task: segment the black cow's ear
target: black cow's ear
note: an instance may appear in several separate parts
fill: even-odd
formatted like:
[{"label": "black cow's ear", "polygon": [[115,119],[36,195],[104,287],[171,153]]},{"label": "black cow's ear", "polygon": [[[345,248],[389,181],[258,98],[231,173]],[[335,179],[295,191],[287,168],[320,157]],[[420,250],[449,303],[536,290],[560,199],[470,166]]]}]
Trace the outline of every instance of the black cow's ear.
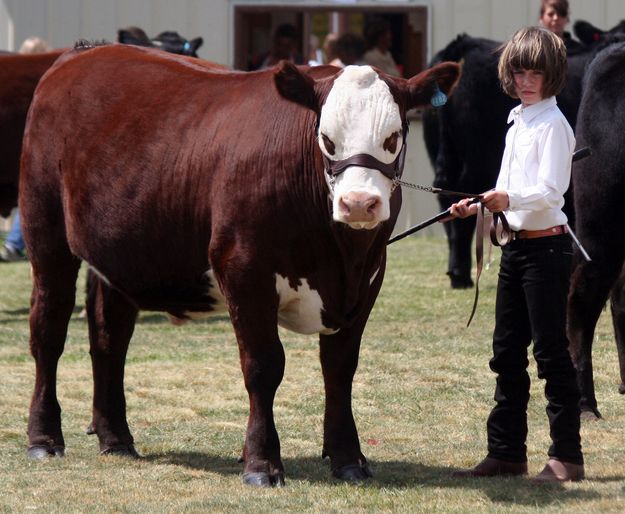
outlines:
[{"label": "black cow's ear", "polygon": [[189,41],[191,48],[192,53],[195,54],[199,48],[203,43],[203,39],[202,37],[198,37]]},{"label": "black cow's ear", "polygon": [[449,96],[452,92],[460,77],[461,71],[461,67],[458,63],[452,62],[443,62],[422,72],[408,80],[408,109],[429,104],[434,94],[440,91]]},{"label": "black cow's ear", "polygon": [[596,27],[590,23],[583,20],[579,20],[574,23],[573,28],[573,32],[582,43],[589,45],[599,40],[605,33],[604,31]]},{"label": "black cow's ear", "polygon": [[318,102],[315,90],[315,81],[309,76],[301,72],[295,65],[288,61],[282,59],[277,66],[274,77],[274,81],[277,89],[281,96],[288,100],[298,103],[316,112],[318,111]]}]

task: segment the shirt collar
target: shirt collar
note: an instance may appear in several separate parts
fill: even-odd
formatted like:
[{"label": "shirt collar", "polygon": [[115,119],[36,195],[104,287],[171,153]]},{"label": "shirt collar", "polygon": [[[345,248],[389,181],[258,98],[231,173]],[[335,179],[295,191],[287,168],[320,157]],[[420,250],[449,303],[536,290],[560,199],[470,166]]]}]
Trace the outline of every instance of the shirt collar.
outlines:
[{"label": "shirt collar", "polygon": [[512,109],[508,117],[507,124],[515,120],[517,116],[521,115],[526,123],[532,120],[541,113],[548,109],[557,105],[555,95],[527,107],[523,107],[521,104]]}]

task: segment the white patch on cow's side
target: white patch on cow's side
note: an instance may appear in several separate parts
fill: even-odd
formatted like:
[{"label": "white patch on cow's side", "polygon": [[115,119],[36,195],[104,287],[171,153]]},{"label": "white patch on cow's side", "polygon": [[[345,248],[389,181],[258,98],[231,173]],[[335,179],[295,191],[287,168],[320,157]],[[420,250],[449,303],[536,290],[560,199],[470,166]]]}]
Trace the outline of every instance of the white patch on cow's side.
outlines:
[{"label": "white patch on cow's side", "polygon": [[[358,154],[368,154],[385,163],[393,162],[401,150],[403,142],[400,136],[394,154],[383,148],[384,141],[393,134],[402,131],[402,123],[399,108],[392,95],[388,86],[370,66],[347,66],[336,80],[321,111],[319,130],[319,145],[326,156],[331,160],[342,160]],[[382,203],[380,210],[374,221],[358,224],[352,228],[374,228],[378,223],[387,219],[390,215],[390,198],[392,191],[392,181],[377,170],[352,166],[337,177],[334,184],[333,205],[334,220],[344,222],[340,215],[339,202],[341,197],[351,192],[365,192],[379,197]],[[334,143],[334,154],[330,154],[323,143],[322,134]]]},{"label": "white patch on cow's side", "polygon": [[305,334],[309,334],[320,333],[326,335],[335,334],[337,330],[327,328],[323,324],[321,318],[321,313],[323,309],[323,302],[318,292],[311,289],[306,279],[300,279],[300,285],[294,289],[290,286],[288,279],[276,273],[276,290],[279,297],[278,318],[278,324],[283,327],[294,332]]}]

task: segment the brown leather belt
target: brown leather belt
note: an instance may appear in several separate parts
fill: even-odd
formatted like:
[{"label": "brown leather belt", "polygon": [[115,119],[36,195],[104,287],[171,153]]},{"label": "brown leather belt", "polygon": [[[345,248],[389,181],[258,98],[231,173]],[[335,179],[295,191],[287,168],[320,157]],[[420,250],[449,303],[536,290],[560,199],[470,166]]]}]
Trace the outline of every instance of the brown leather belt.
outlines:
[{"label": "brown leather belt", "polygon": [[525,230],[517,231],[513,232],[514,239],[529,239],[546,237],[564,234],[568,232],[567,225],[561,225],[539,230]]}]

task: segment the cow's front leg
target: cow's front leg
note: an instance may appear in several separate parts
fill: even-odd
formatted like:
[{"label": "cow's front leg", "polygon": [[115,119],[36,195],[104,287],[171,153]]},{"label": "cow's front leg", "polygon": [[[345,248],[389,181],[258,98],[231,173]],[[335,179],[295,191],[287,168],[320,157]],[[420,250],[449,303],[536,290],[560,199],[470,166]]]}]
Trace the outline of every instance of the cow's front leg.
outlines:
[{"label": "cow's front leg", "polygon": [[125,361],[129,342],[133,332],[138,310],[120,293],[110,287],[90,271],[88,276],[86,308],[88,316],[90,347],[94,385],[94,390],[92,422],[87,433],[97,433],[101,453],[138,457],[126,418],[126,405],[123,387]]},{"label": "cow's front leg", "polygon": [[333,476],[346,481],[361,481],[372,476],[365,457],[361,451],[356,427],[353,416],[351,403],[353,378],[357,367],[362,326],[349,328],[344,328],[334,335],[320,337],[320,355],[325,387],[324,443],[323,448],[323,457],[330,457]]},{"label": "cow's front leg", "polygon": [[236,298],[236,304],[232,301],[229,308],[239,347],[240,362],[249,399],[250,410],[243,453],[244,466],[243,481],[249,485],[267,487],[284,485],[284,469],[280,455],[280,444],[273,417],[273,404],[276,391],[283,377],[285,362],[284,350],[278,336],[276,307],[273,302],[255,300],[264,297],[258,290],[254,293],[250,292],[236,294],[230,293],[229,298]]},{"label": "cow's front leg", "polygon": [[473,287],[474,283],[471,277],[472,258],[471,251],[471,245],[475,228],[475,218],[471,217],[466,219],[455,219],[447,223],[446,228],[449,248],[448,269],[447,273],[450,278],[452,288],[457,289],[464,289]]}]

